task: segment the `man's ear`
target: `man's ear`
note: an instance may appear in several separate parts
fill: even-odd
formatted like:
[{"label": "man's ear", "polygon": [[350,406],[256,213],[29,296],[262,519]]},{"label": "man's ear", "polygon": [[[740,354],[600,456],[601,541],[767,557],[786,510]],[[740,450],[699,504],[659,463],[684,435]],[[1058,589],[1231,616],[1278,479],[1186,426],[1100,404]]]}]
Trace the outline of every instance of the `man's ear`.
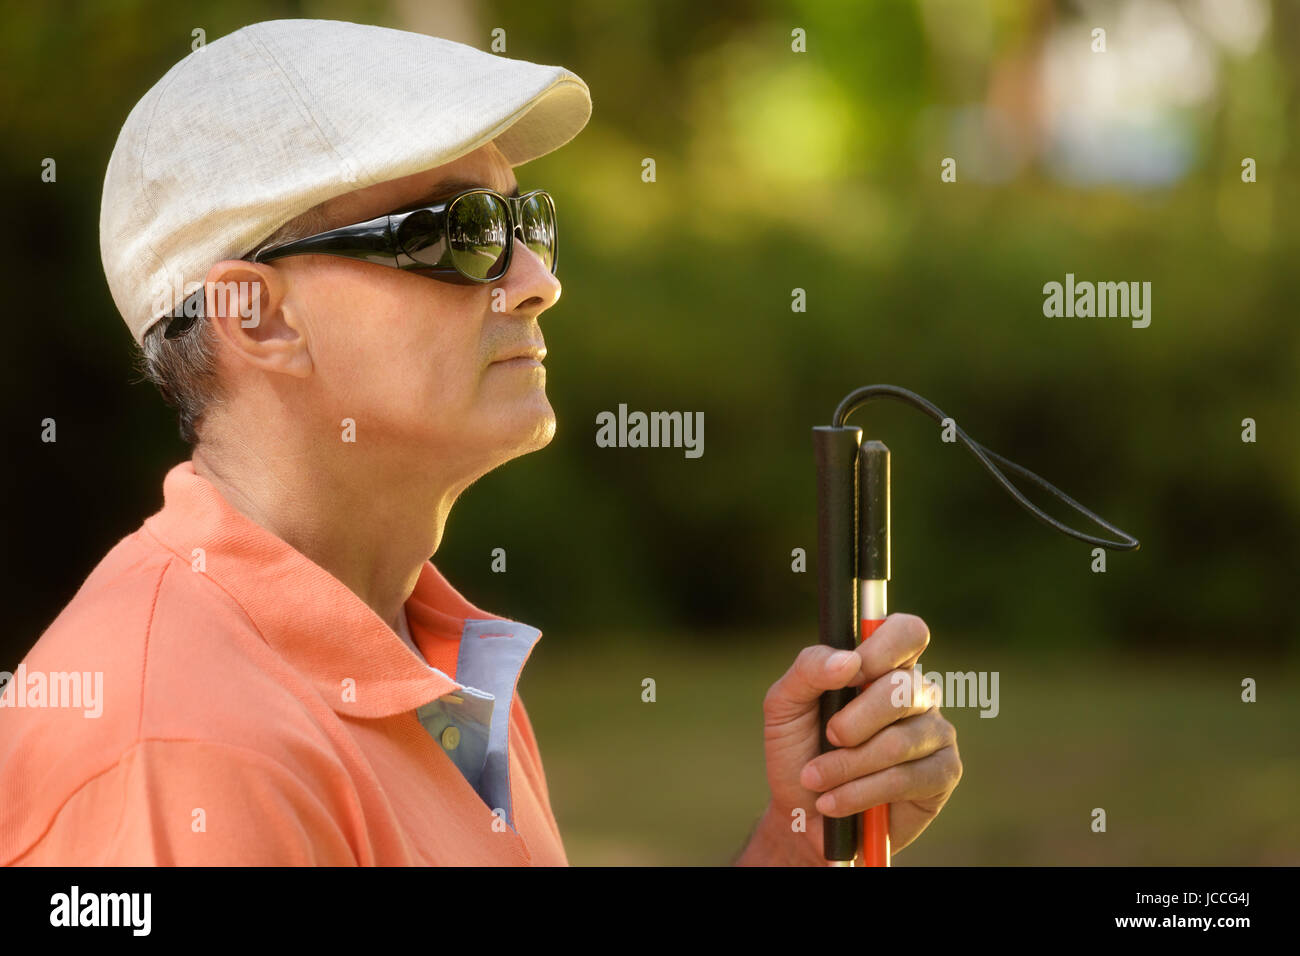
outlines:
[{"label": "man's ear", "polygon": [[213,265],[207,275],[205,286],[205,315],[226,347],[232,359],[246,362],[264,369],[305,378],[311,372],[312,364],[306,328],[298,316],[286,307],[286,278],[270,265],[239,260],[224,260]]}]

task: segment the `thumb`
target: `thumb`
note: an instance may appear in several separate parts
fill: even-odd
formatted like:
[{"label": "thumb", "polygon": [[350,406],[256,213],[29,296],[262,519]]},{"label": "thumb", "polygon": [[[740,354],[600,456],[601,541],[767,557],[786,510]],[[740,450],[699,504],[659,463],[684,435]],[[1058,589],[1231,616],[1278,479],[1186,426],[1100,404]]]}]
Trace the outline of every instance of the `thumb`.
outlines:
[{"label": "thumb", "polygon": [[842,688],[851,684],[860,676],[861,658],[857,651],[838,650],[822,643],[803,648],[787,672],[772,685],[764,702],[764,711],[768,721],[781,721],[802,715],[818,700],[824,691]]}]

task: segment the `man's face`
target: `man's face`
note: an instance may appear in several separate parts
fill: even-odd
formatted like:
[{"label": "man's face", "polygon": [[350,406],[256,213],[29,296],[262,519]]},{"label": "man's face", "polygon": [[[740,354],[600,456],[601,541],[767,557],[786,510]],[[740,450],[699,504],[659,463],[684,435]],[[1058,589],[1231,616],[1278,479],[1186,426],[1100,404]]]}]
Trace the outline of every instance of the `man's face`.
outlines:
[{"label": "man's face", "polygon": [[[485,471],[511,458],[546,445],[554,435],[555,417],[545,392],[546,368],[526,362],[498,361],[530,347],[545,348],[538,317],[559,299],[561,284],[516,235],[511,267],[503,280],[481,285],[456,285],[385,266],[323,255],[291,257],[273,263],[288,280],[283,309],[297,320],[310,351],[311,373],[302,382],[321,429],[339,432],[344,417],[356,421],[356,441],[385,459],[411,462],[409,467]],[[415,202],[441,200],[469,185],[487,186],[508,195],[519,186],[510,165],[491,144],[442,167],[337,197],[324,206],[330,228],[376,217]]]}]

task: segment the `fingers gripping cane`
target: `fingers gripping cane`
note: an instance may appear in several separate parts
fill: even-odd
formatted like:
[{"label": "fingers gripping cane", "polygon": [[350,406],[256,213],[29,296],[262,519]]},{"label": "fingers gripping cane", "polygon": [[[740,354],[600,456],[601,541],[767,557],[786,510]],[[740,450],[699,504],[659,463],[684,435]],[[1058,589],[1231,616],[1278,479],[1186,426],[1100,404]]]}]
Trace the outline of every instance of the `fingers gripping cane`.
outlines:
[{"label": "fingers gripping cane", "polygon": [[[976,443],[944,413],[923,397],[895,385],[869,385],[849,393],[836,409],[830,426],[815,426],[813,432],[818,491],[819,625],[821,642],[840,650],[852,650],[871,635],[886,617],[887,586],[890,576],[890,451],[881,441],[862,442],[862,429],[844,425],[850,413],[868,401],[881,398],[895,399],[923,412],[942,425],[950,425],[956,438],[1021,506],[1041,522],[1070,537],[1111,550],[1137,550],[1139,541],[1085,508],[1038,475]],[[825,859],[832,865],[890,866],[888,804],[846,817],[823,817]],[[1033,484],[1119,538],[1099,538],[1071,528],[1037,508],[1006,475],[998,465]],[[821,753],[835,748],[826,737],[826,723],[855,697],[858,691],[851,687],[824,692],[820,700]]]}]

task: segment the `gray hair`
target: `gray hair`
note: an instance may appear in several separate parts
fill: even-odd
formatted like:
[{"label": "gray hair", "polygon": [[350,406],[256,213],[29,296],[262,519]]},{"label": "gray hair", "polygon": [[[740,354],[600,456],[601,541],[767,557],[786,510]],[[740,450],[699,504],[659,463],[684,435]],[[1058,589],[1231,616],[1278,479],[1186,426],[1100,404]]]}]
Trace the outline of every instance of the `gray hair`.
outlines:
[{"label": "gray hair", "polygon": [[[180,438],[193,449],[199,442],[198,430],[209,407],[223,402],[224,394],[217,376],[217,338],[213,325],[200,315],[187,330],[172,339],[164,337],[167,321],[157,322],[145,335],[135,357],[137,370],[143,378],[156,386],[165,402],[177,411]],[[317,206],[292,220],[256,246],[249,254],[279,243],[307,237],[328,228],[326,212]]]}]

